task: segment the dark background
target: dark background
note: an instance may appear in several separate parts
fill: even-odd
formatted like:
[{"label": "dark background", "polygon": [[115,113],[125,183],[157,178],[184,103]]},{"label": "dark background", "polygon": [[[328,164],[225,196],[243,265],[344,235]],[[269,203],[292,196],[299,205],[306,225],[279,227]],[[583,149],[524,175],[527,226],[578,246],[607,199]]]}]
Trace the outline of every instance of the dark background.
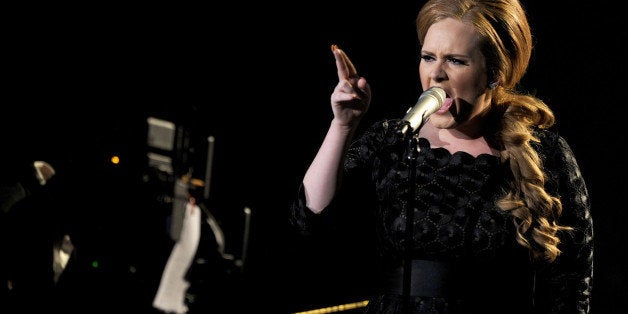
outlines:
[{"label": "dark background", "polygon": [[[400,117],[419,95],[417,40],[413,21],[422,1],[406,4],[318,1],[310,3],[239,3],[197,6],[174,4],[52,6],[29,6],[9,10],[3,40],[4,99],[1,114],[4,143],[1,154],[22,154],[49,161],[58,171],[55,184],[60,206],[60,224],[73,235],[83,288],[77,298],[88,298],[93,305],[116,308],[124,303],[148,311],[170,248],[167,238],[168,209],[160,208],[151,197],[153,182],[146,182],[146,118],[152,116],[172,121],[189,133],[188,159],[179,163],[194,170],[195,177],[205,178],[206,138],[214,135],[216,142],[208,206],[221,223],[227,238],[227,250],[238,257],[242,254],[244,206],[252,208],[250,239],[243,274],[237,274],[233,304],[248,309],[268,308],[271,312],[293,312],[360,300],[367,263],[355,248],[326,250],[323,243],[312,243],[296,237],[287,226],[287,211],[307,165],[313,157],[332,117],[328,99],[337,79],[330,44],[339,44],[373,87],[373,101],[365,123],[384,116]],[[626,142],[624,93],[626,24],[618,7],[598,1],[576,5],[525,1],[535,38],[535,48],[531,64],[522,86],[546,101],[556,113],[559,130],[572,146],[589,187],[595,226],[594,313],[621,313],[627,307],[626,236],[621,230],[627,217],[622,195],[625,190],[626,163],[622,149]],[[113,154],[122,157],[120,166],[108,162]]]}]

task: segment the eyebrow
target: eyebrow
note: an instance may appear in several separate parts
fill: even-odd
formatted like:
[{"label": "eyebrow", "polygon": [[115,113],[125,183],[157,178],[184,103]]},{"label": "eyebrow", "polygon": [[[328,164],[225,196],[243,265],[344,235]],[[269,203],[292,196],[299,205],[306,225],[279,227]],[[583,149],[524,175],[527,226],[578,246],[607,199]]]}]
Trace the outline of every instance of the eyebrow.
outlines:
[{"label": "eyebrow", "polygon": [[[450,54],[446,54],[445,53],[444,58],[463,58],[470,59],[471,57],[470,55],[466,54],[457,54],[454,53]],[[423,50],[421,50],[421,54],[424,54],[435,55],[435,53],[429,51]]]}]

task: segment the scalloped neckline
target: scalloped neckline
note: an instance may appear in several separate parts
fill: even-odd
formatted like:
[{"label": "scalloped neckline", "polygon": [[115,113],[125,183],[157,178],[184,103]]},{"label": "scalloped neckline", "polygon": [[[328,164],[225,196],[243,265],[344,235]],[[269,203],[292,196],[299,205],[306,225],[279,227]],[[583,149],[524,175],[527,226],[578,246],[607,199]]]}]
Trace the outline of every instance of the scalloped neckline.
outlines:
[{"label": "scalloped neckline", "polygon": [[473,155],[465,151],[458,151],[452,152],[447,149],[443,147],[432,147],[430,142],[427,138],[419,137],[418,140],[419,140],[418,144],[421,149],[425,149],[426,148],[432,151],[442,151],[446,153],[448,157],[452,157],[458,155],[465,155],[474,159],[492,159],[499,160],[499,156],[497,156],[487,153],[482,153],[476,156]]}]

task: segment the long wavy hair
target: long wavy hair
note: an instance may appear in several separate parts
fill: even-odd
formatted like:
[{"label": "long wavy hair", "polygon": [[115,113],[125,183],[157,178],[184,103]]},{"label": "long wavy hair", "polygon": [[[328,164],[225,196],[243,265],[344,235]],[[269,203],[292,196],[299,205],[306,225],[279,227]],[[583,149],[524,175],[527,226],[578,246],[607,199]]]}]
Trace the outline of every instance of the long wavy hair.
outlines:
[{"label": "long wavy hair", "polygon": [[516,239],[518,243],[529,249],[535,259],[543,259],[554,261],[561,252],[558,247],[560,240],[556,233],[562,230],[570,230],[570,227],[558,225],[556,221],[563,208],[560,199],[551,195],[544,189],[545,177],[542,162],[536,151],[532,148],[531,143],[538,141],[533,132],[535,128],[549,128],[555,123],[555,117],[550,108],[540,99],[532,95],[517,90],[519,82],[527,70],[533,47],[533,39],[525,11],[518,0],[430,0],[422,8],[417,16],[416,23],[419,40],[421,46],[430,25],[446,18],[453,18],[472,25],[481,36],[481,50],[486,60],[489,82],[498,82],[497,87],[493,86],[491,110],[497,117],[493,139],[502,151],[500,160],[509,164],[513,179],[503,197],[496,202],[498,207],[512,214],[516,229]]}]

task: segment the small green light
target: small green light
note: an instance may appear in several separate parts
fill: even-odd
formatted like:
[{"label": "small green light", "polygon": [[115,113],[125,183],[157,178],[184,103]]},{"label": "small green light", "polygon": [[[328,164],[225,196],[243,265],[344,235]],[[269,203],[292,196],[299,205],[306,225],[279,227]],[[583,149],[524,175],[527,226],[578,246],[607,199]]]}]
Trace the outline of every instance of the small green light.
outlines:
[{"label": "small green light", "polygon": [[91,264],[93,268],[98,268],[99,266],[99,262],[96,260],[94,260]]}]

